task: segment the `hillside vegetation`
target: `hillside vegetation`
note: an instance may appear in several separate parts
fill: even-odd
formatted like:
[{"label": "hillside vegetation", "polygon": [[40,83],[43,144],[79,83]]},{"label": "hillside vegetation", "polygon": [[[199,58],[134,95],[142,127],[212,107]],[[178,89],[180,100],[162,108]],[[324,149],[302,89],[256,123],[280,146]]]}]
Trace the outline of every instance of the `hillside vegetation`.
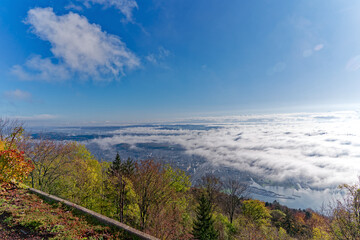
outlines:
[{"label": "hillside vegetation", "polygon": [[[219,178],[210,174],[204,175],[198,185],[192,186],[189,176],[184,172],[168,165],[164,165],[152,159],[134,161],[130,159],[122,160],[118,154],[111,163],[98,161],[83,145],[75,142],[60,142],[48,140],[30,140],[17,124],[3,121],[0,125],[0,174],[3,187],[22,182],[35,188],[63,198],[117,220],[161,239],[306,239],[360,239],[360,206],[359,202],[360,192],[358,186],[342,186],[348,193],[344,201],[335,202],[333,206],[327,208],[326,216],[313,211],[311,209],[301,210],[290,209],[277,203],[265,203],[257,200],[246,198],[247,185],[235,179],[228,179],[222,183]],[[29,230],[38,230],[45,226],[51,231],[57,225],[65,231],[70,231],[71,226],[61,223],[53,225],[50,220],[42,220],[41,207],[34,207],[38,214],[31,214],[32,219],[29,224],[25,219],[30,215],[26,210],[18,212],[18,205],[10,201],[7,195],[18,194],[5,189],[1,197],[6,219],[14,212],[13,221],[2,219],[2,224],[10,223],[16,226],[28,226],[34,221]],[[28,198],[24,190],[18,190],[27,197],[20,199],[20,205],[35,204],[40,200]],[[83,230],[78,231],[81,237],[91,232],[96,232],[97,227],[90,227],[85,224]],[[102,229],[93,238],[106,238],[107,230]],[[55,236],[59,238],[66,238],[66,234],[62,232]],[[11,210],[11,205],[16,206]]]},{"label": "hillside vegetation", "polygon": [[0,192],[0,239],[124,239],[119,232],[114,231],[107,227],[85,218],[83,215],[76,214],[60,204],[55,203],[49,204],[37,196],[29,192],[25,189],[13,186],[12,188],[8,186]]}]

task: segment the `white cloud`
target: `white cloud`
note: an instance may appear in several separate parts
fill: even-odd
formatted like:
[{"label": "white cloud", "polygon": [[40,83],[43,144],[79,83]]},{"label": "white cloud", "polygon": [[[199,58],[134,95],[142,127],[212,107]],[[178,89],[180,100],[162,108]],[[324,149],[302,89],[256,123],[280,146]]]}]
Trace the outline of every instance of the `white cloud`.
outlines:
[{"label": "white cloud", "polygon": [[83,10],[82,6],[76,5],[73,3],[71,2],[63,8],[67,9],[65,10],[70,10],[70,9],[78,11],[83,11]]},{"label": "white cloud", "polygon": [[166,64],[164,62],[165,59],[171,54],[169,50],[168,50],[163,47],[159,47],[158,52],[156,53],[152,53],[145,57],[146,60],[151,63],[155,65],[157,65],[164,68],[168,68]]},{"label": "white cloud", "polygon": [[356,71],[360,69],[360,55],[358,55],[354,57],[349,60],[346,66],[346,70],[351,71]]},{"label": "white cloud", "polygon": [[160,127],[138,127],[124,128],[115,132],[113,137],[92,140],[92,143],[98,143],[103,149],[108,149],[120,143],[126,143],[136,147],[136,143],[164,143],[177,144],[183,146],[187,154],[201,156],[214,166],[226,166],[253,174],[280,184],[291,182],[300,183],[302,187],[307,187],[323,189],[345,183],[350,183],[355,180],[360,171],[360,131],[358,127],[360,123],[359,115],[355,112],[335,112],[331,113],[289,114],[209,118],[202,118],[207,122],[214,122],[206,126],[219,126],[218,128],[200,129],[164,129]]},{"label": "white cloud", "polygon": [[319,51],[323,49],[324,45],[325,44],[319,44],[314,47],[314,51]]},{"label": "white cloud", "polygon": [[286,68],[286,63],[282,62],[278,62],[277,64],[276,62],[276,65],[269,69],[268,68],[267,74],[269,75],[273,75],[277,73],[283,72]]},{"label": "white cloud", "polygon": [[39,115],[25,116],[16,116],[12,118],[17,119],[23,121],[43,121],[56,119],[57,117],[56,115],[46,114],[37,114]]},{"label": "white cloud", "polygon": [[75,13],[70,12],[69,14],[59,16],[54,13],[52,8],[35,8],[28,11],[26,23],[30,25],[32,32],[44,40],[50,42],[51,50],[55,58],[43,58],[39,56],[32,57],[26,62],[24,66],[17,65],[13,67],[12,72],[24,79],[57,80],[62,80],[74,77],[82,79],[86,79],[91,78],[95,80],[110,80],[124,75],[124,70],[127,69],[131,70],[139,66],[140,62],[136,55],[132,53],[120,39],[119,37],[102,31],[99,25],[89,23],[86,18]]},{"label": "white cloud", "polygon": [[157,58],[156,58],[154,54],[149,54],[149,55],[145,57],[147,61],[149,61],[151,63],[156,64],[154,65],[158,64]]},{"label": "white cloud", "polygon": [[163,47],[159,47],[159,55],[158,53],[159,58],[163,59],[164,58],[169,56],[170,55],[170,51],[166,49]]},{"label": "white cloud", "polygon": [[13,91],[8,91],[4,92],[4,97],[11,101],[30,101],[32,100],[32,96],[31,93],[25,91],[19,90],[21,89],[17,89]]},{"label": "white cloud", "polygon": [[100,4],[105,6],[106,7],[113,7],[117,9],[124,15],[125,15],[127,21],[132,22],[133,20],[133,10],[138,8],[137,2],[134,0],[79,0],[77,1],[81,1],[88,7],[90,7],[90,4]]},{"label": "white cloud", "polygon": [[312,49],[307,49],[303,51],[303,57],[309,57],[313,55],[315,51],[316,52],[320,51],[324,48],[324,44],[319,44],[315,45]]},{"label": "white cloud", "polygon": [[313,50],[312,49],[308,49],[303,52],[303,57],[309,57],[313,54]]},{"label": "white cloud", "polygon": [[37,80],[48,81],[61,80],[65,80],[71,77],[71,71],[69,67],[62,63],[56,64],[53,63],[50,58],[43,58],[39,55],[35,55],[27,60],[23,66],[19,65],[15,65],[11,70],[13,74],[17,75],[20,78],[24,80]]}]

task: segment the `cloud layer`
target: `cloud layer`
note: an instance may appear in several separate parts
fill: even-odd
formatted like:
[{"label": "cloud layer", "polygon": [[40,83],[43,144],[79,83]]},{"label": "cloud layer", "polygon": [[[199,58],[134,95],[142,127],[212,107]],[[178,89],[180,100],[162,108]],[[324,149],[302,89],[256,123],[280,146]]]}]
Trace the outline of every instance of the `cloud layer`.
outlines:
[{"label": "cloud layer", "polygon": [[36,8],[29,10],[26,23],[30,25],[32,32],[41,38],[42,40],[50,42],[51,46],[52,58],[43,58],[40,56],[32,56],[23,66],[17,65],[13,67],[13,72],[22,79],[33,80],[33,79],[50,81],[55,80],[65,80],[71,78],[102,80],[109,80],[121,77],[126,69],[130,70],[140,66],[140,61],[137,56],[130,51],[118,36],[104,32],[99,25],[89,23],[87,18],[71,12],[65,15],[59,16],[54,13],[52,8]]},{"label": "cloud layer", "polygon": [[48,114],[37,114],[39,115],[25,116],[18,116],[12,117],[10,118],[16,119],[22,121],[46,121],[56,119],[57,117],[56,115]]},{"label": "cloud layer", "polygon": [[298,183],[303,187],[309,187],[319,189],[334,187],[343,183],[349,183],[355,180],[360,171],[360,131],[358,127],[360,123],[358,112],[333,112],[332,113],[294,114],[247,116],[220,118],[206,118],[194,119],[194,122],[207,122],[206,126],[213,126],[217,128],[204,128],[199,130],[179,128],[172,129],[159,127],[136,127],[126,128],[115,131],[113,137],[92,140],[93,143],[97,143],[104,149],[108,149],[117,144],[126,143],[136,147],[136,143],[163,143],[178,144],[184,147],[187,154],[202,156],[214,166],[227,166],[250,173],[276,183]]}]

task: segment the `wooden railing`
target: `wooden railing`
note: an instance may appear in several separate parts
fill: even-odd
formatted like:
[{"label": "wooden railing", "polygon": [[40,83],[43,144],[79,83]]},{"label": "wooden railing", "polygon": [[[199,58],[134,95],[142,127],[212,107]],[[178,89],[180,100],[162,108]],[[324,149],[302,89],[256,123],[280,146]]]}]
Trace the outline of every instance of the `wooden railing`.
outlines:
[{"label": "wooden railing", "polygon": [[60,202],[68,206],[76,209],[95,218],[101,222],[102,223],[123,230],[132,235],[139,237],[140,239],[149,240],[159,240],[159,239],[140,231],[120,222],[110,218],[78,205],[68,201],[60,198],[53,195],[48,194],[39,190],[33,188],[29,188],[28,190],[41,196],[48,199],[58,202]]}]

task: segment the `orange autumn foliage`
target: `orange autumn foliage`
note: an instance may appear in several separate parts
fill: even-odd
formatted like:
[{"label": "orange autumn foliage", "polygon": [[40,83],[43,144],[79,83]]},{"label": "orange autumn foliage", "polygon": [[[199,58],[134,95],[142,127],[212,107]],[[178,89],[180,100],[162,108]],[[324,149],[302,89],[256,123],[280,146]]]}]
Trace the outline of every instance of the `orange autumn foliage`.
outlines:
[{"label": "orange autumn foliage", "polygon": [[305,220],[306,216],[304,212],[296,212],[294,215],[295,220],[299,223],[303,225],[305,225]]},{"label": "orange autumn foliage", "polygon": [[9,183],[12,181],[23,181],[31,172],[34,168],[33,164],[32,164],[31,160],[25,158],[24,152],[16,149],[7,149],[5,143],[0,141],[0,183]]}]

